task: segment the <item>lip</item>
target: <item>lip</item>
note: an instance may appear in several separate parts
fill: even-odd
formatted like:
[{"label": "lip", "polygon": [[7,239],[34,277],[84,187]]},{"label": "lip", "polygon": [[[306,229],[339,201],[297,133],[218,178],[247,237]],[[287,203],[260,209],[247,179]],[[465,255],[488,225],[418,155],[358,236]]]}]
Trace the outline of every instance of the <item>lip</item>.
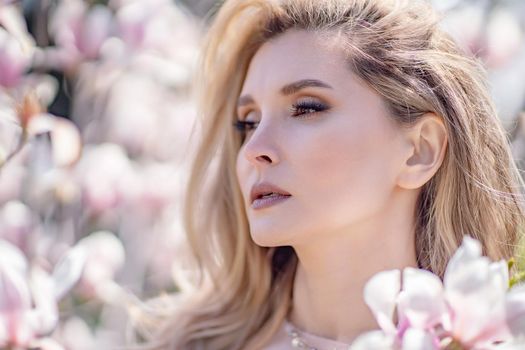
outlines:
[{"label": "lip", "polygon": [[[281,201],[290,197],[291,195],[290,193],[269,182],[262,182],[253,186],[250,193],[250,203],[254,206],[256,200],[259,204],[262,201],[267,204],[272,204]],[[282,196],[275,197],[263,198],[258,198],[262,195],[266,194],[271,192],[276,193]]]}]

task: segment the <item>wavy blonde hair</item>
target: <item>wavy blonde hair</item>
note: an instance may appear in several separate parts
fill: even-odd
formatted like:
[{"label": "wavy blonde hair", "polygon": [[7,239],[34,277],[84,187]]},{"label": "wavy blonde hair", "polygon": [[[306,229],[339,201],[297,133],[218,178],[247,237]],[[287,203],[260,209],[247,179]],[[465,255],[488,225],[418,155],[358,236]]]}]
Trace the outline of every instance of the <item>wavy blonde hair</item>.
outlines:
[{"label": "wavy blonde hair", "polygon": [[162,305],[164,320],[161,328],[158,318],[149,324],[158,331],[142,333],[156,339],[158,348],[183,349],[258,349],[268,342],[281,325],[289,309],[297,258],[291,247],[266,248],[257,245],[250,239],[249,228],[235,171],[236,156],[241,144],[240,136],[234,131],[235,106],[252,56],[263,43],[293,28],[337,33],[347,56],[348,68],[382,97],[389,108],[391,116],[401,126],[409,125],[429,111],[442,117],[448,134],[448,147],[443,163],[432,179],[421,190],[417,205],[416,249],[418,264],[442,277],[447,263],[466,233],[482,242],[483,252],[494,260],[513,256],[524,218],[521,199],[522,181],[511,154],[506,133],[502,127],[487,91],[486,80],[481,64],[461,51],[450,37],[438,28],[438,18],[428,4],[416,1],[371,0],[226,0],[216,15],[206,38],[197,83],[199,114],[202,118],[201,143],[192,170],[184,213],[187,240],[194,258],[198,278],[193,279],[190,288],[178,295],[179,301],[173,309]]}]

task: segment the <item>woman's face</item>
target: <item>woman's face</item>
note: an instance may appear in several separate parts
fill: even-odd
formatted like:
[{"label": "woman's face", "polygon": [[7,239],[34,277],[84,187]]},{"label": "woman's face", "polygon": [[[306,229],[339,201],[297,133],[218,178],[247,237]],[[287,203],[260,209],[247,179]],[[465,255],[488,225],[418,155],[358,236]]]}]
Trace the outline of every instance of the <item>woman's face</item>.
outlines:
[{"label": "woman's face", "polygon": [[[238,119],[248,121],[255,121],[259,124],[248,133],[237,157],[237,177],[244,198],[252,239],[262,246],[298,245],[329,235],[349,234],[361,224],[381,218],[381,213],[396,189],[396,181],[406,149],[403,145],[400,128],[394,124],[378,94],[359,81],[349,69],[342,52],[335,41],[312,31],[291,30],[264,44],[256,53],[250,64],[239,99]],[[291,196],[265,199],[252,203],[251,196],[252,187],[263,182],[272,184]]]}]

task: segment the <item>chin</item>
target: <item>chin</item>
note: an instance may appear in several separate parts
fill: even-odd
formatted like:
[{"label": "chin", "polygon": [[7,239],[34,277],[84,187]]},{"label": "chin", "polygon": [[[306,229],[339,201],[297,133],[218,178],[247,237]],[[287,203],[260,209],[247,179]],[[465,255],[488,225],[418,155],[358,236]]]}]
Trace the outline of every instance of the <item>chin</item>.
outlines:
[{"label": "chin", "polygon": [[276,232],[250,232],[250,235],[253,242],[259,246],[264,247],[275,247],[284,245],[288,245],[286,241],[280,233]]}]

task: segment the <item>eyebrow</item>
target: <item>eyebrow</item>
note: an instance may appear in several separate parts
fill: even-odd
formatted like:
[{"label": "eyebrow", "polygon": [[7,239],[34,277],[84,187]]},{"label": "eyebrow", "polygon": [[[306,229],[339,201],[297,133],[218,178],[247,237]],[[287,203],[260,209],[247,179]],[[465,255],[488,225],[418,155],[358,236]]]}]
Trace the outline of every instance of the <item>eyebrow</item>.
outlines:
[{"label": "eyebrow", "polygon": [[[316,79],[304,79],[286,85],[282,87],[280,91],[282,95],[286,96],[291,95],[299,91],[308,87],[318,87],[323,88],[334,89],[326,83]],[[237,105],[239,107],[249,104],[254,103],[254,98],[250,95],[244,95],[239,97]]]}]

